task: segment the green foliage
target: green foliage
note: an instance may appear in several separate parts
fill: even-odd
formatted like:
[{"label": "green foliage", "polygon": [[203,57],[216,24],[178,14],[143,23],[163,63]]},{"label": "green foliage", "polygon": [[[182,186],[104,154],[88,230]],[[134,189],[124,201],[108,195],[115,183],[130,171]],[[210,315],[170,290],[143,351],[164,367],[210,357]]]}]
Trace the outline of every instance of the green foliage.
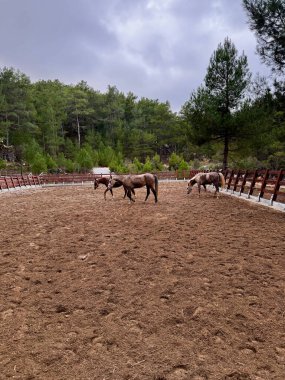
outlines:
[{"label": "green foliage", "polygon": [[55,160],[48,154],[46,156],[46,165],[48,170],[55,170],[57,168],[57,164]]},{"label": "green foliage", "polygon": [[101,145],[101,146],[97,152],[98,156],[98,162],[99,166],[107,166],[114,160],[116,160],[116,154],[113,148],[109,146],[105,146]]},{"label": "green foliage", "polygon": [[176,170],[178,169],[180,164],[183,159],[183,158],[174,152],[173,152],[170,157],[169,160],[169,170]]},{"label": "green foliage", "polygon": [[38,153],[42,155],[42,151],[40,146],[35,139],[31,139],[28,143],[23,145],[23,151],[24,161],[28,163],[32,163],[33,162],[35,157]]},{"label": "green foliage", "polygon": [[113,154],[111,162],[110,161],[108,165],[111,172],[120,173],[128,173],[129,169],[128,168],[124,163],[122,154],[120,152],[116,154],[115,153]]},{"label": "green foliage", "polygon": [[31,104],[29,100],[30,79],[24,74],[11,68],[4,67],[0,72],[0,136],[5,137],[7,146],[13,143],[13,134],[18,131],[27,120],[30,115],[32,115],[32,111]]},{"label": "green foliage", "polygon": [[41,153],[37,152],[36,152],[31,163],[32,172],[35,174],[39,174],[42,172],[47,172],[47,166],[45,158]]},{"label": "green foliage", "polygon": [[73,142],[70,138],[66,138],[64,142],[64,154],[66,158],[73,160],[75,160],[76,153],[78,152],[78,145]]},{"label": "green foliage", "polygon": [[235,110],[237,106],[239,106],[250,83],[250,75],[247,61],[247,57],[243,54],[238,58],[238,53],[234,45],[229,38],[226,38],[223,44],[219,44],[217,50],[212,54],[205,79],[205,86],[216,105],[217,112],[223,116]]},{"label": "green foliage", "polygon": [[243,0],[243,4],[249,20],[250,29],[254,31],[257,38],[257,51],[263,62],[264,62],[273,68],[271,69],[284,73],[285,63],[285,49],[284,26],[285,4],[283,0]]},{"label": "green foliage", "polygon": [[63,153],[61,153],[56,157],[57,168],[59,168],[69,173],[73,172],[79,169],[77,163],[65,157]]},{"label": "green foliage", "polygon": [[3,169],[7,168],[6,167],[6,161],[1,159],[0,160],[0,170]]},{"label": "green foliage", "polygon": [[215,141],[219,140],[223,142],[224,147],[223,152],[223,168],[227,168],[228,160],[229,146],[232,141],[244,135],[243,125],[238,123],[235,117],[236,112],[242,104],[247,89],[250,83],[250,75],[247,62],[247,57],[243,54],[238,58],[236,47],[227,37],[223,44],[219,44],[217,50],[212,54],[205,79],[205,87],[201,86],[198,90],[191,95],[190,100],[186,103],[182,109],[182,114],[185,120],[189,122],[192,126],[191,133],[192,138],[199,144],[204,144],[211,140]]},{"label": "green foliage", "polygon": [[266,167],[273,169],[278,169],[282,168],[285,169],[285,152],[283,151],[278,151],[273,154],[269,156],[267,162]]},{"label": "green foliage", "polygon": [[75,172],[77,167],[76,164],[76,163],[69,159],[66,159],[65,162],[65,164],[63,168],[64,168],[66,172],[70,173]]},{"label": "green foliage", "polygon": [[260,167],[261,166],[262,166],[260,162],[255,158],[257,157],[250,157],[250,156],[248,157],[230,161],[230,165],[232,168],[245,169],[255,169]]},{"label": "green foliage", "polygon": [[[13,144],[18,162],[24,162],[34,170],[40,171],[62,169],[69,172],[76,170],[87,171],[93,166],[110,166],[114,172],[129,172],[158,171],[164,169],[159,154],[165,163],[169,160],[170,169],[187,170],[187,161],[191,160],[191,166],[197,167],[219,163],[223,154],[225,163],[228,155],[231,164],[238,162],[245,166],[242,160],[252,156],[260,164],[276,168],[283,165],[282,153],[285,149],[285,85],[280,81],[275,83],[274,93],[270,91],[264,81],[255,82],[250,100],[244,98],[250,76],[245,55],[238,56],[234,46],[227,37],[223,44],[219,44],[217,49],[211,57],[204,84],[195,91],[184,105],[179,115],[172,112],[169,103],[145,98],[138,99],[133,93],[123,94],[114,86],[109,86],[105,93],[94,90],[84,80],[75,85],[66,85],[56,80],[39,81],[34,83],[24,74],[11,68],[0,68],[0,137],[6,145]],[[277,0],[263,3],[265,9],[270,2],[275,7]],[[256,6],[262,1],[254,0]]]},{"label": "green foliage", "polygon": [[64,153],[60,152],[62,153],[59,153],[56,159],[57,167],[61,168],[65,168],[66,164],[66,159],[64,155]]},{"label": "green foliage", "polygon": [[189,169],[189,165],[187,163],[184,159],[180,159],[182,160],[179,162],[178,170],[180,171],[184,170],[188,170]]},{"label": "green foliage", "polygon": [[200,161],[196,158],[194,160],[189,162],[189,165],[191,169],[199,169],[200,165]]},{"label": "green foliage", "polygon": [[117,161],[112,161],[109,166],[111,172],[117,173],[120,174],[125,174],[129,172],[129,170],[127,166],[122,163],[121,163]]},{"label": "green foliage", "polygon": [[162,171],[163,169],[163,163],[162,163],[159,155],[157,154],[153,156],[152,160],[152,164],[153,170],[158,171]]},{"label": "green foliage", "polygon": [[152,162],[149,157],[147,157],[144,164],[143,165],[143,172],[152,172],[153,170],[153,166]]},{"label": "green foliage", "polygon": [[142,163],[136,158],[134,158],[133,163],[133,170],[130,170],[136,173],[139,173],[143,171],[143,163]]},{"label": "green foliage", "polygon": [[93,162],[92,158],[90,154],[86,148],[81,148],[77,154],[76,159],[76,163],[78,164],[78,168],[82,171],[86,171],[92,168],[93,166]]}]

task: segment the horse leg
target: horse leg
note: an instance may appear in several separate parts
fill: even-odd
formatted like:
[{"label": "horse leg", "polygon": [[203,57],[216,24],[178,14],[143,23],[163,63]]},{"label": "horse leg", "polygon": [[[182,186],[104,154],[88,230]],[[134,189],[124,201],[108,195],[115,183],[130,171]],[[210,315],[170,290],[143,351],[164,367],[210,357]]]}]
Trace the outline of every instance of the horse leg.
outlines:
[{"label": "horse leg", "polygon": [[147,187],[147,192],[146,196],[145,201],[147,200],[150,193],[150,188],[147,184],[146,189]]},{"label": "horse leg", "polygon": [[198,192],[200,198],[201,185],[199,184],[198,184]]},{"label": "horse leg", "polygon": [[215,191],[214,196],[215,194],[218,199],[219,197],[219,188],[218,184],[215,184]]},{"label": "horse leg", "polygon": [[206,193],[206,185],[204,183],[203,186]]},{"label": "horse leg", "polygon": [[151,186],[151,190],[155,198],[155,202],[156,204],[158,200],[157,199],[157,194],[155,190],[155,188],[154,190]]},{"label": "horse leg", "polygon": [[130,200],[131,201],[135,202],[136,201],[132,198],[131,193],[132,195],[132,189],[129,189],[128,187],[127,191],[127,195]]},{"label": "horse leg", "polygon": [[[106,188],[106,190],[104,192],[104,198],[106,202],[106,194],[108,190],[108,188]],[[111,190],[110,189],[110,191],[111,191]]]}]

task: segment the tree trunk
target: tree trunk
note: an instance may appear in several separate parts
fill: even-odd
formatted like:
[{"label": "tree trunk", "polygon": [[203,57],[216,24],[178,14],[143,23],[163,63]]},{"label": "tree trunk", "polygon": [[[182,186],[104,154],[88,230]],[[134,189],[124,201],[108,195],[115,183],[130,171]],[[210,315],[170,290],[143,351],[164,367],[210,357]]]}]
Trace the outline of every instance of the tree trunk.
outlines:
[{"label": "tree trunk", "polygon": [[9,127],[8,120],[8,116],[6,113],[6,123],[7,127],[6,134],[6,145],[9,146]]},{"label": "tree trunk", "polygon": [[76,117],[77,123],[77,127],[78,141],[79,149],[81,145],[81,140],[80,129],[79,118],[77,113]]}]

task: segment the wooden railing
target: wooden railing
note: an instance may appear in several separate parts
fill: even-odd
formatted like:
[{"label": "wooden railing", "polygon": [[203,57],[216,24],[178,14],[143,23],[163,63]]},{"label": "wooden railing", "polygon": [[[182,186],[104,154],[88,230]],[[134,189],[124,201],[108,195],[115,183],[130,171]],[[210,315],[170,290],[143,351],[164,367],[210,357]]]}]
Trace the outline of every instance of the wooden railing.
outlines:
[{"label": "wooden railing", "polygon": [[256,196],[260,200],[261,198],[270,200],[271,204],[274,201],[285,203],[285,170],[265,170],[228,170],[224,173],[226,181],[226,190],[236,192],[240,194],[246,194],[249,199],[252,196]]},{"label": "wooden railing", "polygon": [[[39,176],[43,185],[52,184],[60,184],[83,183],[92,181],[96,178],[103,177],[109,177],[109,174],[93,174],[89,173],[85,174],[80,174],[74,173],[76,174],[47,174]],[[189,170],[185,170],[180,172],[176,171],[170,171],[160,172],[156,173],[160,180],[168,180],[185,179],[189,178]]]},{"label": "wooden railing", "polygon": [[43,185],[54,184],[76,184],[94,181],[95,178],[104,176],[103,174],[101,175],[97,175],[89,173],[84,174],[76,173],[73,173],[69,174],[48,174],[40,175],[40,180]]},{"label": "wooden railing", "polygon": [[14,175],[12,176],[0,176],[0,191],[4,190],[8,190],[12,189],[30,187],[35,186],[39,186],[41,185],[41,181],[39,176],[29,175]]},{"label": "wooden railing", "polygon": [[[285,170],[226,170],[224,174],[226,182],[226,191],[245,195],[249,198],[254,195],[258,200],[263,199],[268,199],[271,203],[276,202],[285,203]],[[49,185],[82,184],[87,182],[93,182],[96,177],[109,176],[105,174],[90,174],[92,173],[82,174],[74,173],[72,174],[46,174],[37,176],[31,175],[0,176],[0,191],[34,186]],[[157,172],[159,180],[187,180],[202,171],[192,170]]]}]

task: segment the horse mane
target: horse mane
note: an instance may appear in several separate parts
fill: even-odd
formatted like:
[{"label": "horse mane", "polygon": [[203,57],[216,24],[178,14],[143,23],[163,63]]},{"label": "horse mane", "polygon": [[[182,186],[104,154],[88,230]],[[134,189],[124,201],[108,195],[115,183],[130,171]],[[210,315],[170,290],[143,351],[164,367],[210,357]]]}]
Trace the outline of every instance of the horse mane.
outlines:
[{"label": "horse mane", "polygon": [[195,177],[199,176],[197,175],[201,173],[199,173],[197,174],[189,180],[189,182],[192,186],[193,185],[197,182],[197,178]]}]

